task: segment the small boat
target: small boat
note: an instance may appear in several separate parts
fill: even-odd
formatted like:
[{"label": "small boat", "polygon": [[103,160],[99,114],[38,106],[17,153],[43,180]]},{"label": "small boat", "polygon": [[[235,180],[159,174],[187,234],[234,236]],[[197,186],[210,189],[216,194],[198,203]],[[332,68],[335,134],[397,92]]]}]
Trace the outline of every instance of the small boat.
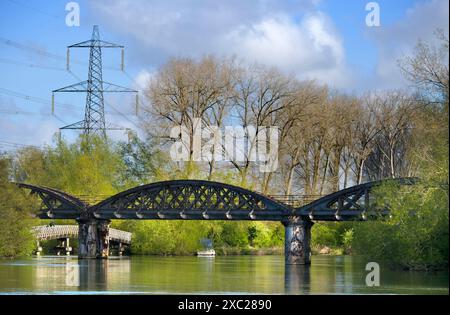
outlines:
[{"label": "small boat", "polygon": [[215,257],[215,250],[213,249],[209,249],[205,250],[197,251],[197,256],[200,257]]}]

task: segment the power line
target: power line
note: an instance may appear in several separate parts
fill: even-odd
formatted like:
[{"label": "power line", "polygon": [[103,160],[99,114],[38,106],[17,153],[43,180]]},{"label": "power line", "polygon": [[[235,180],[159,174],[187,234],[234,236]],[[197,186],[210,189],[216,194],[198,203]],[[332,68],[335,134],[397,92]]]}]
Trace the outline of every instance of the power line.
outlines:
[{"label": "power line", "polygon": [[11,2],[17,5],[23,6],[33,10],[44,15],[49,16],[53,18],[60,18],[64,16],[60,15],[54,15],[46,12],[42,10],[28,4],[23,3],[16,0],[8,0]]},{"label": "power line", "polygon": [[28,147],[39,148],[38,146],[26,144],[13,142],[8,141],[0,140],[0,145],[5,146],[7,146],[19,148]]},{"label": "power line", "polygon": [[58,60],[65,60],[65,58],[59,55],[53,54],[48,52],[48,51],[33,47],[24,45],[19,43],[12,40],[1,37],[0,36],[0,41],[2,44],[10,46],[19,49],[32,52],[48,58],[50,58]]},{"label": "power line", "polygon": [[[3,94],[23,99],[37,103],[39,103],[45,105],[51,105],[53,101],[46,99],[45,99],[38,97],[32,96],[19,92],[4,88],[0,87],[0,93]],[[67,110],[75,110],[76,106],[66,103],[55,103]]]},{"label": "power line", "polygon": [[[0,37],[0,43],[19,49],[32,52],[48,58],[59,60],[66,60],[66,57],[48,52],[48,51],[29,46],[4,38]],[[28,95],[18,92],[3,88],[0,88],[0,93],[24,99],[30,101],[46,105],[53,105],[52,101]],[[65,69],[57,67],[45,66],[33,64],[29,64],[14,60],[4,58],[0,58],[0,62],[5,63],[23,66],[27,66],[33,68],[38,68],[61,71]],[[3,110],[3,113],[17,115],[33,115],[34,113],[18,110],[14,111],[8,110]],[[107,103],[116,113],[132,123],[135,127],[139,128],[135,123],[124,114],[122,113],[109,103]],[[70,104],[60,103],[56,103],[60,107],[64,108],[66,110],[75,111],[75,106]],[[122,68],[122,70],[128,79],[135,84],[135,80]],[[72,60],[76,63],[84,65],[89,64],[78,60]],[[72,71],[68,70],[68,71],[72,76],[81,81]],[[106,67],[103,68],[108,68],[117,71],[121,70],[114,67]],[[52,113],[54,117],[63,122],[63,120]],[[136,100],[136,115],[137,113],[138,100]],[[106,112],[110,115],[114,113]]]},{"label": "power line", "polygon": [[0,107],[0,113],[10,115],[36,115],[47,116],[50,114],[37,113],[20,110],[14,109],[1,109]]},{"label": "power line", "polygon": [[68,123],[62,119],[57,115],[53,113],[53,115],[51,116],[53,116],[58,120],[64,124],[67,125]]},{"label": "power line", "polygon": [[118,110],[108,102],[105,99],[104,101],[105,103],[114,110],[117,114],[121,116],[127,120],[138,129],[140,129],[140,127],[136,125],[136,123],[130,119],[125,115]]},{"label": "power line", "polygon": [[[53,59],[58,60],[67,61],[67,57],[49,52],[45,50],[34,47],[28,46],[17,42],[3,37],[0,37],[0,43],[6,45],[19,49],[35,53],[44,57]],[[71,58],[71,62],[73,62],[77,64],[86,66],[89,63],[83,61]],[[121,70],[117,68],[112,66],[104,66],[103,68],[109,69],[112,70],[119,71]]]},{"label": "power line", "polygon": [[[50,100],[28,95],[23,93],[0,87],[0,94],[3,94],[23,99],[37,103],[39,103],[45,105],[51,105],[52,101]],[[67,103],[56,102],[53,104],[55,104],[62,108],[62,109],[74,112],[79,112],[79,110],[77,106]],[[126,114],[124,114],[113,108],[119,115],[123,115],[126,116]],[[106,112],[106,113],[114,115],[114,113],[108,112]],[[133,114],[128,114],[131,115]]]},{"label": "power line", "polygon": [[40,65],[13,60],[5,58],[0,58],[0,62],[5,64],[9,64],[23,66],[34,68],[40,68],[44,69],[61,71],[65,71],[67,69],[55,67],[50,66]]}]

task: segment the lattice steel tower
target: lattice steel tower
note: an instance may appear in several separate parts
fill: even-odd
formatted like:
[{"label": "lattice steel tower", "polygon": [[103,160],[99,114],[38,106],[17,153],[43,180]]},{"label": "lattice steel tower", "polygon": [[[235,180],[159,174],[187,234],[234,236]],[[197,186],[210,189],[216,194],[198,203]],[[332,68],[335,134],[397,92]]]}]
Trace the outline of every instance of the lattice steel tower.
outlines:
[{"label": "lattice steel tower", "polygon": [[[132,92],[137,93],[137,91],[110,83],[102,81],[102,48],[122,48],[122,60],[121,67],[123,71],[124,50],[124,46],[119,45],[101,40],[100,38],[98,26],[94,25],[91,39],[86,41],[71,45],[67,47],[67,70],[69,70],[70,48],[90,48],[88,79],[87,80],[52,91],[52,103],[54,104],[54,93],[61,92],[86,92],[85,118],[81,121],[65,126],[59,129],[81,129],[85,135],[98,135],[106,137],[106,130],[124,130],[124,128],[116,127],[105,123],[104,102],[103,92]],[[52,105],[53,112],[54,105]]]}]

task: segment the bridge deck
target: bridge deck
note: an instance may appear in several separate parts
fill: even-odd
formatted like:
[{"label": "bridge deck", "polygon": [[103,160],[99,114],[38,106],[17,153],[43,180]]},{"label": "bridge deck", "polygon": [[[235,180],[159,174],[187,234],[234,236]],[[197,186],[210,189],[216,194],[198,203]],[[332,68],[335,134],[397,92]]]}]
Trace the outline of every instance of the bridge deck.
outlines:
[{"label": "bridge deck", "polygon": [[308,221],[332,221],[365,220],[370,217],[384,216],[390,212],[376,204],[372,189],[387,181],[391,181],[401,184],[413,185],[416,179],[408,178],[400,178],[370,182],[350,187],[325,196],[312,195],[306,196],[266,196],[256,192],[224,183],[200,180],[176,180],[153,183],[135,187],[112,196],[94,205],[85,204],[77,198],[53,189],[25,184],[18,185],[29,190],[41,198],[42,203],[37,215],[40,219],[92,219],[101,220],[122,219],[207,220],[237,220],[286,221],[293,217],[298,217]]},{"label": "bridge deck", "polygon": [[[78,225],[56,225],[52,226],[37,226],[32,228],[32,232],[38,240],[47,240],[71,237],[73,238],[78,237],[78,232],[79,228]],[[132,233],[116,229],[110,228],[109,231],[109,239],[115,241],[120,242],[124,244],[130,244],[131,242]]]}]

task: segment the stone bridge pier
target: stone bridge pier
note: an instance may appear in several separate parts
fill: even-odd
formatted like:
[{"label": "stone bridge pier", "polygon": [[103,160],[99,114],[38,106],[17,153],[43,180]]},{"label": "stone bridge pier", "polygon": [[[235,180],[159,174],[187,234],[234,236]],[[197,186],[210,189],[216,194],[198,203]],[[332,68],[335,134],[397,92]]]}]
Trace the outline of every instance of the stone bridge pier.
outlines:
[{"label": "stone bridge pier", "polygon": [[292,217],[282,222],[285,227],[285,263],[288,265],[292,264],[303,265],[309,265],[311,262],[311,249],[310,245],[311,239],[311,230],[313,222],[304,220],[299,217]]},{"label": "stone bridge pier", "polygon": [[79,228],[78,239],[79,241],[78,258],[108,258],[109,252],[109,230],[110,220],[85,219],[87,220],[78,220]]}]

